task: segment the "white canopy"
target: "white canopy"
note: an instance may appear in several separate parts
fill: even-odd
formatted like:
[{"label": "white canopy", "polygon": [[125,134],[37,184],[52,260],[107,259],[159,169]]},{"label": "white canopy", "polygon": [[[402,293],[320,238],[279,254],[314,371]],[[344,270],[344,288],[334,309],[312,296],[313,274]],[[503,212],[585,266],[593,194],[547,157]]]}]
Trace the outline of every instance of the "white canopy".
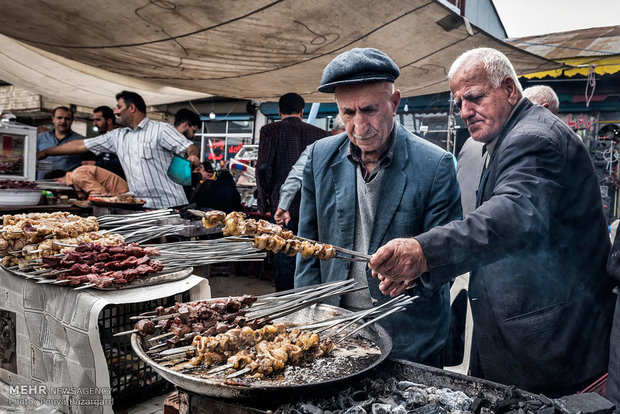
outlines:
[{"label": "white canopy", "polygon": [[331,102],[331,96],[316,91],[324,67],[333,57],[353,47],[375,47],[387,53],[401,68],[401,76],[395,83],[405,97],[447,91],[446,76],[449,66],[458,55],[471,48],[482,46],[498,48],[510,58],[519,74],[554,68],[559,65],[513,47],[479,30],[442,3],[431,0],[344,0],[337,2],[321,0],[308,1],[300,0],[159,0],[144,2],[117,0],[94,0],[82,2],[73,0],[22,0],[4,3],[0,15],[0,32],[8,37],[0,36],[0,79],[54,97],[89,106],[109,104],[114,94],[123,89],[138,90],[150,105],[214,95],[274,102],[281,94],[292,91],[302,94],[310,102]]}]

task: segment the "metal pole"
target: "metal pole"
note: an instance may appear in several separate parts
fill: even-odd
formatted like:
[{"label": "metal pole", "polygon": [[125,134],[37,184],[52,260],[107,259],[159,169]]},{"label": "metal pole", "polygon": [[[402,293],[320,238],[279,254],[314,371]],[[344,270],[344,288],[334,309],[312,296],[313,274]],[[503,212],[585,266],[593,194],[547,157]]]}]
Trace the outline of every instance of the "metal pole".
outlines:
[{"label": "metal pole", "polygon": [[314,124],[314,122],[316,119],[320,105],[320,103],[312,103],[311,109],[307,120],[306,122],[310,124]]}]

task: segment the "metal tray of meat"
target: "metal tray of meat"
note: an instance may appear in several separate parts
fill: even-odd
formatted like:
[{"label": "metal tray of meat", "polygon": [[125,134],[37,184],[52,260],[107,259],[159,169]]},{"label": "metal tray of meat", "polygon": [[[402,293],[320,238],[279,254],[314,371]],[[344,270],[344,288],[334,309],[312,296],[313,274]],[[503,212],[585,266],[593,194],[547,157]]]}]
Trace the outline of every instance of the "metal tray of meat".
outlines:
[{"label": "metal tray of meat", "polygon": [[126,284],[117,285],[113,287],[100,288],[96,287],[92,287],[92,289],[101,290],[115,290],[142,287],[160,284],[184,279],[191,275],[193,271],[193,267],[189,267],[171,272],[165,270],[145,276]]},{"label": "metal tray of meat", "polygon": [[[245,399],[264,398],[274,394],[300,395],[314,392],[357,378],[378,365],[388,356],[392,348],[392,341],[390,335],[376,323],[361,330],[356,334],[337,344],[331,356],[316,359],[306,365],[288,367],[275,378],[265,377],[259,380],[233,379],[226,379],[226,373],[212,375],[207,378],[190,374],[182,373],[160,365],[152,360],[145,350],[143,337],[134,333],[131,338],[132,346],[137,355],[154,369],[157,373],[170,382],[179,387],[204,396],[223,398]],[[318,304],[279,319],[274,322],[289,322],[299,325],[330,319],[337,316],[350,313],[350,311],[330,305]]]},{"label": "metal tray of meat", "polygon": [[[172,272],[164,270],[156,273],[150,274],[126,284],[115,285],[112,287],[100,288],[95,286],[89,287],[89,289],[104,290],[112,290],[127,289],[155,285],[184,279],[191,275],[193,271],[193,267],[187,267],[187,268],[176,270]],[[27,271],[22,271],[17,269],[4,267],[0,265],[3,269],[12,274],[15,275],[36,281],[51,280],[34,275]],[[71,285],[55,284],[55,286],[66,286],[72,288],[77,288],[81,285]]]}]

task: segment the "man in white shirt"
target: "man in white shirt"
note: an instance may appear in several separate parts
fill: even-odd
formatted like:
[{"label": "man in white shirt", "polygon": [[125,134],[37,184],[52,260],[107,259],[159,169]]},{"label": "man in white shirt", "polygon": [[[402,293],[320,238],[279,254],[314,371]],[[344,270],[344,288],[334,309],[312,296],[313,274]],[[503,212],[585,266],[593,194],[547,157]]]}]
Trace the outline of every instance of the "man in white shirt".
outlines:
[{"label": "man in white shirt", "polygon": [[37,160],[48,156],[81,153],[91,151],[97,154],[104,152],[116,153],[125,172],[130,191],[137,197],[146,200],[145,207],[156,208],[166,208],[187,204],[187,199],[182,186],[175,183],[167,176],[168,167],[174,155],[186,153],[189,161],[195,166],[199,165],[199,149],[183,136],[170,124],[150,120],[146,115],[146,106],[141,96],[134,92],[124,91],[116,95],[117,107],[114,112],[121,127],[99,137],[83,140],[78,140],[37,152]]}]

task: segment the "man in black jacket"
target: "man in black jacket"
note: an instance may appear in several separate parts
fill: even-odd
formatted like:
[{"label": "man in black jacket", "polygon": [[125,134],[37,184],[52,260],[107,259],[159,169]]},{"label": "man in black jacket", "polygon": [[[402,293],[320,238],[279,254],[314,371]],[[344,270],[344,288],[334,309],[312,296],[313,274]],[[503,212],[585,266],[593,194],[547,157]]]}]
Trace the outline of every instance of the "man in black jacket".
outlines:
[{"label": "man in black jacket", "polygon": [[469,289],[474,325],[472,344],[472,375],[552,395],[573,393],[604,372],[607,367],[610,328],[613,309],[612,287],[606,278],[605,267],[609,244],[598,184],[592,163],[584,144],[562,121],[546,109],[522,97],[522,90],[512,65],[503,54],[493,49],[479,48],[465,53],[454,62],[448,76],[457,107],[473,139],[484,143],[487,157],[477,194],[476,209],[462,220],[434,228],[414,238],[393,240],[377,251],[370,263],[374,275],[381,280],[380,288],[384,293],[397,294],[423,273],[422,280],[445,281],[459,274],[472,270]]},{"label": "man in black jacket", "polygon": [[[611,334],[608,374],[608,378],[606,392],[606,398],[616,404],[616,408],[620,413],[620,292],[617,291],[620,289],[620,233],[617,227],[613,243],[607,264],[607,270],[612,279],[612,283],[616,284],[615,292],[616,294],[616,304],[613,324]],[[616,226],[612,225],[612,229]]]},{"label": "man in black jacket", "polygon": [[[303,122],[303,117],[305,102],[301,96],[295,93],[287,93],[279,98],[279,113],[281,121],[270,123],[261,128],[257,163],[256,168],[256,178],[258,194],[257,200],[259,209],[262,214],[270,213],[273,218],[278,205],[280,189],[292,167],[306,147],[319,139],[329,135],[325,130]],[[295,257],[290,257],[281,252],[276,254],[274,259],[276,267],[275,286],[277,292],[293,288],[293,278],[295,271]],[[293,200],[289,208],[291,219],[287,225],[296,235],[299,218],[300,193]]]}]

